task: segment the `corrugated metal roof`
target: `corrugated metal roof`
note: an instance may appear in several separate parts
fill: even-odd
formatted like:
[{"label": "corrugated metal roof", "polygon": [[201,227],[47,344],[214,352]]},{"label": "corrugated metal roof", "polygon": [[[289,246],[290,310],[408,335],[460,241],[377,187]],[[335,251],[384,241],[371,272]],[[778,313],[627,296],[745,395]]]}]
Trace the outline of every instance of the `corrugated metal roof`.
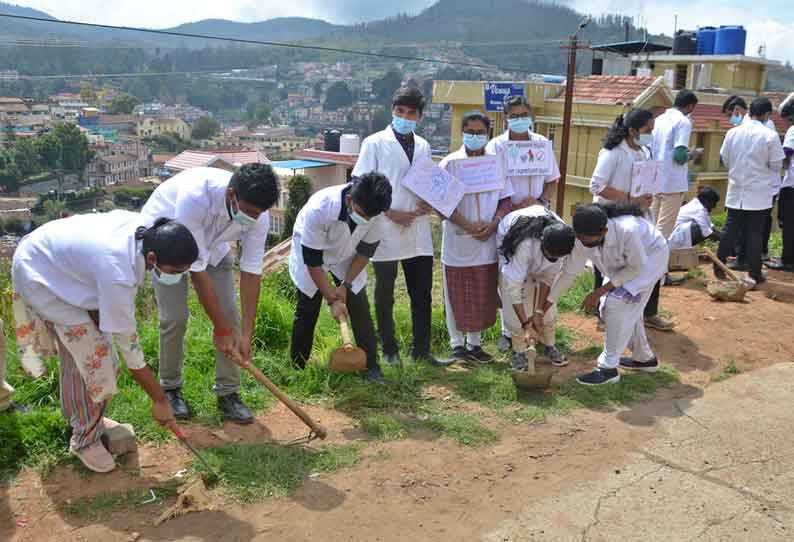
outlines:
[{"label": "corrugated metal roof", "polygon": [[166,162],[165,167],[173,171],[181,171],[195,167],[206,167],[210,166],[219,160],[221,160],[235,167],[250,163],[269,163],[269,161],[263,153],[256,151],[226,151],[204,150],[187,150],[174,157]]}]

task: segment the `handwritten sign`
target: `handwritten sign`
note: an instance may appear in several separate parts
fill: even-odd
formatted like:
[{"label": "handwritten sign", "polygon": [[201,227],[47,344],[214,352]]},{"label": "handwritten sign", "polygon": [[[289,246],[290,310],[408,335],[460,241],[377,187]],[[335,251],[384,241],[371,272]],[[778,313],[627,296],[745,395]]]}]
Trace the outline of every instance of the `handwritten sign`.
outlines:
[{"label": "handwritten sign", "polygon": [[509,176],[525,176],[548,175],[552,172],[554,156],[551,141],[510,141],[506,143],[503,153],[505,166],[505,173]]},{"label": "handwritten sign", "polygon": [[465,194],[465,187],[452,175],[439,167],[431,160],[425,160],[414,164],[403,179],[403,185],[418,197],[425,201],[445,217],[451,216]]},{"label": "handwritten sign", "polygon": [[504,186],[504,179],[501,160],[498,156],[491,155],[455,160],[450,163],[450,169],[452,173],[464,186],[465,193],[479,193],[497,190],[502,190]]},{"label": "handwritten sign", "polygon": [[637,197],[645,195],[654,195],[661,192],[662,176],[662,165],[660,161],[646,160],[648,161],[634,162],[632,171],[631,197]]}]

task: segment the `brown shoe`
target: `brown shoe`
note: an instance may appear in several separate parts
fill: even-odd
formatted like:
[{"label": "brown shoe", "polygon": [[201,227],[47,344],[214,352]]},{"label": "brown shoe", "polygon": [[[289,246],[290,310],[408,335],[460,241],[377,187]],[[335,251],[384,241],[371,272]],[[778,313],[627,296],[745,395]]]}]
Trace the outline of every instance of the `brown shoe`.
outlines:
[{"label": "brown shoe", "polygon": [[666,332],[670,332],[675,328],[675,324],[669,321],[664,319],[657,315],[652,317],[648,317],[644,319],[644,323],[646,327],[660,331]]}]

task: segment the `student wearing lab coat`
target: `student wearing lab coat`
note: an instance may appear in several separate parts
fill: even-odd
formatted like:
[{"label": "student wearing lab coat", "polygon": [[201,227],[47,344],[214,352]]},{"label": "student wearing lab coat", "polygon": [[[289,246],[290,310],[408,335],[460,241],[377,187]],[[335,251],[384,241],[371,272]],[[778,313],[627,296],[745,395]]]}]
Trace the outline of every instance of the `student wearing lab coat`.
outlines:
[{"label": "student wearing lab coat", "polygon": [[781,116],[788,122],[789,126],[783,143],[785,176],[783,180],[778,202],[778,217],[782,232],[783,242],[783,252],[781,258],[770,261],[767,265],[770,269],[794,272],[794,159],[794,110],[794,100],[782,106]]},{"label": "student wearing lab coat", "polygon": [[[204,309],[214,326],[213,337],[217,349],[215,393],[222,418],[241,424],[251,423],[254,416],[238,395],[240,384],[240,369],[233,359],[237,357],[250,361],[252,339],[259,297],[264,254],[269,226],[268,209],[279,199],[278,179],[268,164],[246,164],[233,173],[215,168],[190,168],[159,185],[140,212],[151,221],[161,216],[179,221],[191,230],[199,246],[199,258],[191,268],[190,278]],[[188,277],[181,277],[172,284],[156,282],[155,289],[160,320],[160,381],[168,396],[177,419],[190,419],[193,411],[182,395],[183,376],[184,340],[188,319]],[[242,326],[238,312],[231,244],[239,241],[241,246],[240,259],[240,302],[242,309]]]},{"label": "student wearing lab coat", "polygon": [[[619,381],[618,365],[630,370],[657,371],[659,364],[648,342],[643,321],[643,310],[656,284],[667,270],[669,255],[668,245],[661,232],[645,219],[641,208],[630,203],[616,204],[611,203],[580,206],[574,213],[573,226],[577,239],[572,252],[565,260],[561,274],[553,286],[542,308],[547,309],[566,292],[585,269],[586,263],[589,259],[610,281],[589,295],[584,302],[584,308],[590,312],[600,305],[602,296],[606,296],[601,306],[601,315],[605,323],[604,350],[599,356],[596,370],[580,376],[577,380],[580,384],[595,386]],[[627,346],[632,350],[633,358],[620,358]]]},{"label": "student wearing lab coat", "polygon": [[[722,110],[723,114],[728,118],[733,127],[738,126],[751,121],[746,101],[741,97],[736,95],[732,95],[723,103]],[[727,265],[733,270],[748,271],[745,241],[744,236],[740,233],[736,241],[736,259]],[[766,261],[768,258],[768,246],[771,233],[772,219],[772,215],[771,210],[765,222],[762,241],[762,260]],[[774,123],[770,118],[764,125],[777,134],[777,128]]]},{"label": "student wearing lab coat", "polygon": [[[311,353],[315,327],[323,301],[327,303],[333,317],[338,321],[350,317],[356,342],[367,354],[367,377],[378,382],[383,377],[377,361],[377,339],[371,318],[366,289],[367,276],[366,267],[383,238],[383,214],[391,205],[392,188],[385,176],[374,171],[354,178],[351,183],[330,187],[313,194],[297,216],[293,230],[292,247],[289,260],[289,272],[297,291],[298,298],[293,325],[291,343],[292,362],[303,368]],[[334,285],[328,280],[328,271],[333,275]]]},{"label": "student wearing lab coat", "polygon": [[652,214],[657,226],[665,238],[669,238],[672,233],[684,195],[689,190],[688,169],[688,162],[700,156],[699,152],[688,150],[692,131],[692,123],[689,117],[697,105],[698,99],[694,92],[683,88],[676,96],[674,106],[656,119],[653,132],[652,156],[662,162],[662,192],[653,196]]},{"label": "student wearing lab coat", "polygon": [[705,186],[699,189],[697,197],[693,199],[682,207],[679,213],[675,228],[669,242],[671,250],[686,249],[694,247],[707,240],[720,241],[720,231],[711,223],[710,214],[720,201],[720,194],[711,187]]},{"label": "student wearing lab coat", "polygon": [[[511,210],[512,182],[507,178],[502,189],[464,195],[453,214],[443,221],[441,258],[444,268],[444,291],[446,322],[451,344],[453,360],[477,363],[490,363],[494,358],[481,347],[481,332],[493,326],[496,321],[498,301],[498,277],[496,231],[501,219]],[[463,146],[443,159],[440,164],[440,168],[451,169],[451,164],[455,161],[484,155],[491,124],[490,118],[480,111],[474,111],[465,115],[462,122]]]},{"label": "student wearing lab coat", "polygon": [[[649,147],[653,144],[654,119],[652,112],[644,109],[633,109],[624,116],[618,117],[608,133],[603,149],[599,153],[598,160],[590,181],[590,191],[594,194],[594,203],[625,202],[636,203],[645,213],[646,218],[652,221],[650,210],[653,200],[653,195],[645,194],[635,198],[630,197],[633,178],[633,167],[635,163],[652,159]],[[644,310],[645,326],[661,331],[671,331],[674,327],[673,323],[659,316],[660,285],[656,285]],[[603,284],[603,277],[596,267],[595,271],[595,289],[600,288]],[[603,326],[603,322],[599,322],[599,329]]]},{"label": "student wearing lab coat", "polygon": [[115,467],[114,460],[100,440],[106,427],[117,424],[104,416],[109,400],[118,392],[117,379],[120,368],[116,350],[121,354],[133,378],[152,399],[152,415],[158,423],[176,429],[173,412],[163,390],[146,364],[137,337],[135,294],[149,271],[155,282],[170,280],[185,273],[198,256],[199,250],[194,238],[185,226],[167,219],[159,219],[149,228],[144,227],[146,220],[140,214],[117,210],[109,213],[81,215],[49,222],[23,239],[15,251],[12,267],[17,342],[23,367],[31,375],[40,376],[45,372],[43,359],[55,354],[55,343],[60,360],[60,400],[62,412],[72,429],[70,449],[91,471],[108,472]]},{"label": "student wearing lab coat", "polygon": [[353,176],[361,176],[372,171],[382,173],[392,185],[392,206],[385,214],[384,236],[372,258],[375,275],[375,310],[385,362],[394,365],[402,364],[396,339],[393,313],[394,301],[394,288],[399,266],[403,269],[411,310],[413,339],[412,356],[415,360],[424,359],[434,364],[442,364],[430,351],[432,305],[433,245],[430,222],[431,207],[419,199],[403,185],[403,180],[413,165],[431,159],[430,145],[414,131],[423,114],[426,100],[418,88],[402,87],[395,92],[392,102],[392,123],[382,131],[371,135],[363,141],[357,162],[353,170]]},{"label": "student wearing lab coat", "polygon": [[[774,195],[779,191],[781,167],[785,156],[779,137],[763,125],[772,113],[770,99],[761,97],[752,101],[750,108],[750,122],[741,124],[728,132],[722,145],[721,156],[723,163],[728,169],[729,180],[726,201],[728,214],[724,232],[720,242],[717,256],[724,262],[733,250],[736,238],[740,231],[745,235],[750,277],[758,283],[766,281],[762,271],[762,236],[767,213],[772,208]],[[715,275],[719,278],[724,277],[724,272],[715,266]]]},{"label": "student wearing lab coat", "polygon": [[[486,148],[486,153],[499,155],[503,153],[509,141],[549,141],[546,137],[533,131],[534,124],[530,104],[524,96],[510,96],[504,102],[504,115],[507,120],[507,130],[502,134],[491,140]],[[556,157],[552,156],[552,172],[547,175],[517,176],[506,177],[513,184],[512,206],[514,210],[538,204],[548,207],[551,197],[555,194],[560,175]],[[499,347],[501,351],[506,351],[509,347],[509,331],[503,326]]]},{"label": "student wearing lab coat", "polygon": [[562,259],[573,251],[575,240],[574,230],[552,212],[541,205],[535,205],[511,212],[500,223],[497,235],[499,250],[500,280],[504,319],[510,335],[513,352],[513,370],[525,370],[527,365],[526,351],[530,347],[525,340],[526,333],[533,334],[541,346],[541,353],[557,367],[567,366],[567,358],[556,348],[555,339],[557,307],[555,302],[546,307],[545,301],[552,285],[562,267]]}]

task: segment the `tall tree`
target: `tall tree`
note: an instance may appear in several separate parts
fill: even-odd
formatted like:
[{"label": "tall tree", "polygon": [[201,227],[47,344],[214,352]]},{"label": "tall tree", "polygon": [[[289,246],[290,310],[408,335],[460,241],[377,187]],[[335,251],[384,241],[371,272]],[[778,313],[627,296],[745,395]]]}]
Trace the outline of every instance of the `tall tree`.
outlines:
[{"label": "tall tree", "polygon": [[220,131],[220,126],[217,120],[216,121],[213,117],[205,116],[198,119],[194,125],[192,131],[192,138],[200,140],[205,139],[209,139],[216,135]]},{"label": "tall tree", "polygon": [[326,92],[326,99],[324,105],[324,110],[335,111],[342,107],[350,106],[353,102],[353,96],[347,84],[342,81],[338,81],[331,85]]},{"label": "tall tree", "polygon": [[81,88],[80,95],[81,100],[88,103],[94,103],[96,100],[96,94],[91,85],[87,84]]},{"label": "tall tree", "polygon": [[303,175],[295,175],[289,180],[288,200],[287,207],[284,214],[284,227],[282,233],[282,238],[286,239],[292,236],[294,224],[298,214],[308,200],[311,195],[312,187],[311,179],[307,176]]},{"label": "tall tree", "polygon": [[140,100],[135,96],[128,94],[120,94],[111,101],[108,109],[108,113],[113,114],[131,114],[136,106],[140,104]]},{"label": "tall tree", "polygon": [[29,138],[19,138],[15,143],[12,150],[13,161],[17,168],[21,176],[26,177],[34,174],[40,172],[40,164],[36,146],[34,141]]},{"label": "tall tree", "polygon": [[53,135],[60,141],[61,147],[61,155],[60,162],[61,166],[66,172],[82,174],[88,164],[94,158],[94,152],[90,149],[88,140],[75,124],[69,123],[57,123],[53,130]]},{"label": "tall tree", "polygon": [[61,164],[62,150],[62,145],[61,140],[52,133],[48,133],[38,137],[35,141],[35,145],[41,167],[45,170],[53,171],[59,168]]}]

